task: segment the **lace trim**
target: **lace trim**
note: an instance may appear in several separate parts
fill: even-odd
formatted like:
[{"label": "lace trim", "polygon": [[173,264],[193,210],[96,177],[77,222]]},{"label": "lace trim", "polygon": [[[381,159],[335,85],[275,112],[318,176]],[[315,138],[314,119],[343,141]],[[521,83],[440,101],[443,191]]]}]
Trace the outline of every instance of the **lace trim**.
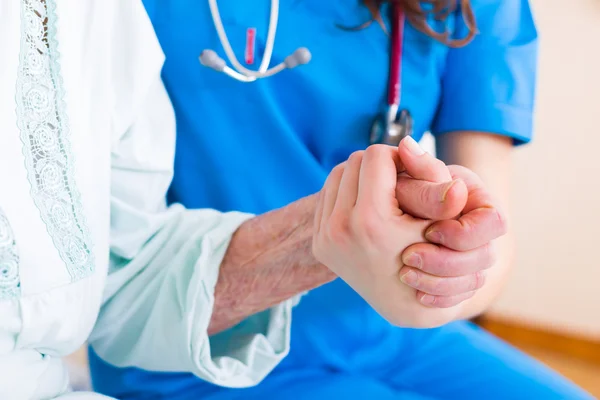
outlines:
[{"label": "lace trim", "polygon": [[85,277],[93,272],[95,267],[91,239],[83,213],[81,198],[74,179],[74,163],[65,109],[63,84],[60,72],[58,45],[56,38],[56,25],[55,0],[22,0],[21,52],[17,85],[17,113],[26,167],[31,188],[31,195],[52,240],[66,266],[73,282]]},{"label": "lace trim", "polygon": [[3,211],[0,208],[0,300],[5,300],[20,296],[19,258],[16,244],[11,226]]}]

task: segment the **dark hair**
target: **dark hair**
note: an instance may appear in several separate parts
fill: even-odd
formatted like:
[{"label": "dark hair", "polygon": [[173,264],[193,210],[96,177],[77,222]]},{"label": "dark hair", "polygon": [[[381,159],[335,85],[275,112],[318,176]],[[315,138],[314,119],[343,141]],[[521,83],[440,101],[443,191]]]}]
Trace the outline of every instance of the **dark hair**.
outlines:
[{"label": "dark hair", "polygon": [[[363,0],[363,2],[370,11],[373,17],[371,20],[357,27],[350,29],[361,29],[369,25],[374,21],[379,23],[385,31],[385,26],[382,19],[380,11],[380,6],[385,2],[401,5],[404,9],[407,20],[419,31],[429,36],[450,47],[462,47],[469,43],[474,37],[477,31],[476,20],[472,9],[470,0]],[[450,30],[446,29],[442,32],[435,31],[428,23],[427,18],[432,15],[437,21],[445,21],[449,15],[455,12],[459,5],[460,1],[460,10],[463,19],[468,29],[466,36],[462,38],[452,38]],[[423,10],[422,4],[426,4],[431,5],[428,10]]]}]

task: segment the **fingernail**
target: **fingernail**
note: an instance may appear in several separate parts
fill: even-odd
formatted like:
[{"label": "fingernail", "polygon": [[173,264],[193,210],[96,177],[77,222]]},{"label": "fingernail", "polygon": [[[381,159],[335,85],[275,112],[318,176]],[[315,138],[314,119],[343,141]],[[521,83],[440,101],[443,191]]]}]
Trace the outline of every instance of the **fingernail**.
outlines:
[{"label": "fingernail", "polygon": [[400,280],[405,284],[412,286],[412,285],[416,284],[417,280],[417,275],[414,271],[410,270],[408,272],[402,275],[401,274]]},{"label": "fingernail", "polygon": [[426,294],[421,297],[420,301],[422,304],[431,306],[432,305],[435,303],[435,297],[431,295]]},{"label": "fingernail", "polygon": [[411,136],[407,136],[404,140],[404,144],[411,154],[418,156],[423,155],[425,152],[420,146]]},{"label": "fingernail", "polygon": [[418,253],[411,253],[407,256],[403,257],[403,263],[406,265],[417,268],[421,269],[422,260]]},{"label": "fingernail", "polygon": [[458,180],[454,180],[448,183],[447,183],[442,193],[442,195],[440,201],[441,203],[445,202],[447,195],[450,190],[455,184],[457,181]]},{"label": "fingernail", "polygon": [[425,235],[428,240],[435,243],[439,243],[441,244],[443,240],[443,237],[441,233],[437,231],[433,230],[427,231]]}]

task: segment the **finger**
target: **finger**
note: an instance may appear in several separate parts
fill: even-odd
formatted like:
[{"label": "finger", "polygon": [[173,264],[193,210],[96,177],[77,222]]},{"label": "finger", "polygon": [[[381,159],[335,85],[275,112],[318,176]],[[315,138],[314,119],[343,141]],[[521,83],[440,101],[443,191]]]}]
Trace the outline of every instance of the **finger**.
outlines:
[{"label": "finger", "polygon": [[465,183],[469,194],[467,202],[461,216],[458,220],[441,221],[434,224],[428,229],[426,236],[429,241],[441,244],[452,249],[462,251],[474,249],[507,233],[507,223],[505,215],[489,191],[485,189],[482,181],[477,175],[468,169],[460,166],[449,166],[453,177],[462,179]]},{"label": "finger", "polygon": [[[322,225],[328,222],[335,205],[340,182],[343,174],[345,166],[345,162],[335,167],[330,173],[326,181],[324,186],[323,201],[323,208],[321,220],[321,224]],[[321,226],[321,230],[324,227]]]},{"label": "finger", "polygon": [[401,258],[404,265],[416,268],[426,273],[441,277],[457,277],[472,274],[491,267],[496,263],[496,254],[493,243],[488,243],[476,249],[467,251],[456,251],[445,247],[430,243],[419,243],[409,247],[402,253]]},{"label": "finger", "polygon": [[397,235],[393,236],[399,238],[399,242],[404,243],[403,248],[405,247],[407,243],[419,243],[426,242],[425,232],[431,224],[431,220],[416,218],[409,214],[402,214],[398,220],[399,222]]},{"label": "finger", "polygon": [[400,278],[403,283],[411,287],[424,293],[436,296],[454,296],[473,291],[481,288],[485,281],[485,274],[482,270],[473,274],[455,277],[441,277],[429,274],[415,268],[405,266],[400,269]]},{"label": "finger", "polygon": [[475,249],[503,235],[507,232],[507,226],[504,216],[495,208],[480,208],[471,211],[461,217],[457,220],[448,220],[436,222],[429,227],[426,233],[426,238],[431,242],[436,243],[457,251],[466,251]]},{"label": "finger", "polygon": [[370,212],[376,212],[380,213],[387,210],[402,214],[399,208],[395,195],[395,191],[398,173],[403,168],[397,151],[394,147],[385,145],[372,145],[365,150],[361,166],[359,178],[359,189],[356,204],[359,207]]},{"label": "finger", "polygon": [[399,176],[397,181],[396,190],[396,195],[400,208],[405,212],[419,218],[434,220],[442,220],[454,218],[459,215],[465,206],[468,198],[467,186],[460,179],[444,183],[435,183],[422,180],[414,179],[408,176]]},{"label": "finger", "polygon": [[454,296],[434,296],[421,292],[417,292],[417,298],[420,303],[426,306],[433,308],[448,308],[456,306],[461,303],[473,297],[476,292],[474,291]]},{"label": "finger", "polygon": [[336,210],[346,214],[348,214],[355,205],[358,194],[359,178],[363,156],[363,152],[354,152],[349,158],[345,167],[340,183],[335,206]]},{"label": "finger", "polygon": [[408,136],[400,142],[398,149],[398,153],[403,166],[407,173],[415,179],[424,180],[432,182],[446,182],[452,180],[451,174],[444,163],[430,154],[424,151],[412,137]]},{"label": "finger", "polygon": [[458,165],[452,165],[448,167],[453,179],[462,179],[467,188],[469,196],[468,201],[462,213],[465,214],[473,210],[480,208],[499,208],[499,205],[489,191],[485,189],[485,185],[479,176],[469,169]]}]

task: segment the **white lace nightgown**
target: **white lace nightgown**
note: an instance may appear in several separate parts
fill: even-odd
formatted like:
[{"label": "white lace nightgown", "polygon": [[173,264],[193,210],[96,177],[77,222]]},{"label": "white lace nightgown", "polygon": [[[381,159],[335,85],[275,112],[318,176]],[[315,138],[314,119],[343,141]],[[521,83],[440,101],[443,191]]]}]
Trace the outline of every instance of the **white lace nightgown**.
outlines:
[{"label": "white lace nightgown", "polygon": [[213,348],[206,334],[213,303],[213,294],[219,266],[231,235],[249,215],[204,210],[188,211],[178,206],[166,208],[164,196],[171,179],[175,136],[173,112],[159,75],[164,58],[140,0],[0,0],[0,399],[94,398],[94,394],[68,393],[68,376],[60,358],[76,350],[89,338],[99,356],[116,365],[166,371],[186,371],[217,384],[240,387],[255,384],[269,372],[288,351],[292,299],[270,310],[263,330],[232,341],[234,348]]}]

